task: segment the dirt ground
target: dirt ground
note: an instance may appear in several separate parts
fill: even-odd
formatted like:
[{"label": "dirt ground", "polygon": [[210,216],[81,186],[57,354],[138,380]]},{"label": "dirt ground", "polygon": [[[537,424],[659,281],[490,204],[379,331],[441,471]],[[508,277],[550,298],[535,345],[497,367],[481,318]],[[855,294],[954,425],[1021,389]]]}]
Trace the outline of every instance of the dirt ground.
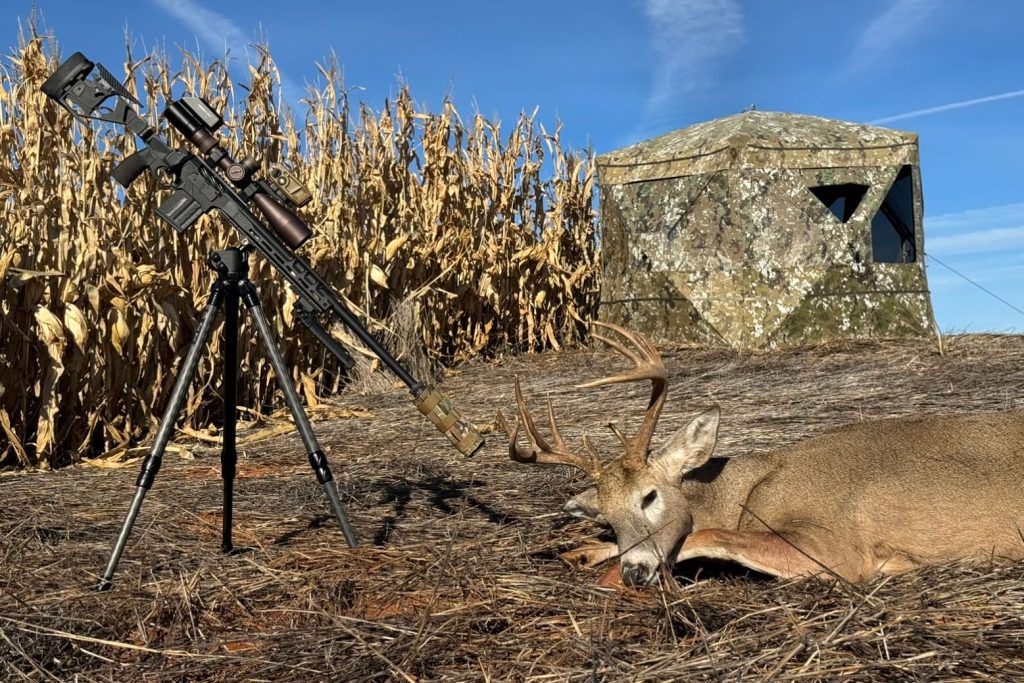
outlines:
[{"label": "dirt ground", "polygon": [[[312,413],[361,546],[350,551],[337,530],[296,434],[278,420],[243,430],[235,504],[235,554],[220,553],[219,449],[212,439],[184,437],[176,443],[143,507],[110,593],[93,590],[133,494],[138,461],[116,468],[82,465],[51,473],[0,475],[0,677],[5,680],[146,681],[594,680],[795,681],[819,680],[928,681],[1024,680],[1024,565],[995,560],[981,566],[949,565],[858,586],[768,579],[721,565],[686,565],[654,589],[613,591],[595,585],[602,569],[572,570],[556,554],[604,533],[592,523],[571,520],[558,511],[565,500],[588,485],[583,475],[564,468],[513,463],[502,435],[494,435],[474,459],[464,459],[416,413],[404,390],[344,397]],[[1024,337],[968,335],[936,341],[868,343],[756,354],[684,348],[664,353],[671,375],[669,397],[659,432],[664,437],[707,404],[718,403],[723,413],[717,454],[733,456],[783,445],[836,425],[890,415],[984,411],[1020,407],[1024,377]],[[623,368],[621,357],[604,350],[538,355],[470,365],[449,374],[442,387],[466,415],[482,426],[500,409],[512,415],[512,377],[518,374],[537,415],[550,393],[567,442],[575,444],[585,430],[609,456],[616,448],[607,421],[635,429],[647,399],[647,386],[626,384],[579,391],[573,385]]]}]

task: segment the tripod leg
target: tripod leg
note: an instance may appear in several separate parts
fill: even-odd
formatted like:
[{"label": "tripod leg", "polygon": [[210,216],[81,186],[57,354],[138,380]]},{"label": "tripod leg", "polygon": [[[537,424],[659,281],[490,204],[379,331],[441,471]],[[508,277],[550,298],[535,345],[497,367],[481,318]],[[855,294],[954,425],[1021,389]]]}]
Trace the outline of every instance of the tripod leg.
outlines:
[{"label": "tripod leg", "polygon": [[254,321],[259,335],[269,357],[276,377],[297,426],[300,437],[307,449],[309,461],[319,482],[323,487],[328,497],[335,516],[349,547],[356,547],[357,540],[343,509],[325,456],[317,441],[293,383],[289,379],[290,374],[279,351],[273,332],[259,301],[255,288],[250,282],[243,282],[240,286],[241,297]]},{"label": "tripod leg", "polygon": [[224,422],[221,458],[221,473],[223,484],[222,551],[228,553],[232,551],[232,519],[233,485],[236,474],[237,456],[236,441],[238,356],[237,352],[238,334],[238,319],[239,297],[237,287],[233,284],[227,286],[225,301],[223,390],[224,410]]},{"label": "tripod leg", "polygon": [[223,303],[224,291],[222,283],[218,280],[212,288],[210,300],[205,310],[199,327],[194,335],[192,345],[181,368],[168,405],[163,415],[153,444],[143,463],[136,484],[136,492],[111,554],[98,589],[102,591],[109,589],[123,550],[147,491],[151,487],[160,468],[163,454],[174,430],[174,424],[183,404],[203,351],[211,335],[217,314]]}]

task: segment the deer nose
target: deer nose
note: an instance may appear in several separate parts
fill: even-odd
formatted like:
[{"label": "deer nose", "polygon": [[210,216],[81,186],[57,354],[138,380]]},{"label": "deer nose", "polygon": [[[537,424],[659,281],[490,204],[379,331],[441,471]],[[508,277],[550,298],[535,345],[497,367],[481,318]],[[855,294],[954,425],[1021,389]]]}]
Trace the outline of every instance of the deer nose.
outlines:
[{"label": "deer nose", "polygon": [[653,577],[654,573],[653,569],[643,564],[630,564],[622,566],[622,574],[623,580],[627,585],[639,587],[648,584]]}]

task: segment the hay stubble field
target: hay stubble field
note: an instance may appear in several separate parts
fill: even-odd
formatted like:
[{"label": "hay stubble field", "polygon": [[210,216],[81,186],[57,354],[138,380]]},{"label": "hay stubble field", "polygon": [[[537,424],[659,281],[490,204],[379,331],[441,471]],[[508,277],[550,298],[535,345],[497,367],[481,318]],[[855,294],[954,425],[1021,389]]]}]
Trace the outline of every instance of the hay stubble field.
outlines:
[{"label": "hay stubble field", "polygon": [[[129,501],[138,465],[109,469],[81,465],[54,472],[0,477],[5,511],[0,526],[0,665],[5,680],[540,680],[1011,681],[1024,676],[1024,566],[995,559],[980,566],[945,565],[858,586],[771,580],[723,566],[686,565],[653,589],[612,591],[595,586],[601,569],[571,570],[556,559],[557,553],[603,533],[599,527],[560,515],[561,502],[587,485],[583,477],[558,467],[527,466],[509,461],[504,438],[495,434],[476,459],[463,459],[419,417],[401,390],[341,397],[313,414],[362,546],[346,549],[294,433],[275,421],[244,429],[236,499],[236,543],[251,550],[226,557],[219,552],[220,486],[216,443],[187,437],[176,442],[193,460],[171,454],[148,498],[110,594],[92,592]],[[732,456],[778,446],[850,421],[895,415],[1000,410],[1020,406],[1024,338],[966,335],[945,339],[941,355],[935,342],[873,342],[753,354],[685,347],[665,353],[672,388],[661,426],[662,437],[703,406],[716,401],[724,410],[718,455]],[[622,366],[615,353],[583,350],[471,363],[448,375],[442,387],[480,424],[513,405],[512,377],[518,374],[528,395],[552,394],[566,440],[573,444],[585,430],[612,454],[608,419],[635,425],[647,398],[644,387],[621,386],[582,391],[571,385]]]}]

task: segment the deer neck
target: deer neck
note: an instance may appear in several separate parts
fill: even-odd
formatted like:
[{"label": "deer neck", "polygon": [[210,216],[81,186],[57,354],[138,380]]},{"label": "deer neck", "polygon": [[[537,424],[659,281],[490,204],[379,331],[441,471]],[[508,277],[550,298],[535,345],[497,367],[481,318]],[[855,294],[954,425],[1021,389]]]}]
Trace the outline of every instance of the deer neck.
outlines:
[{"label": "deer neck", "polygon": [[693,520],[693,529],[712,528],[734,529],[738,527],[746,502],[754,488],[769,474],[771,466],[759,453],[729,458],[712,458],[702,466],[686,474],[682,481],[682,487],[690,508]]}]

